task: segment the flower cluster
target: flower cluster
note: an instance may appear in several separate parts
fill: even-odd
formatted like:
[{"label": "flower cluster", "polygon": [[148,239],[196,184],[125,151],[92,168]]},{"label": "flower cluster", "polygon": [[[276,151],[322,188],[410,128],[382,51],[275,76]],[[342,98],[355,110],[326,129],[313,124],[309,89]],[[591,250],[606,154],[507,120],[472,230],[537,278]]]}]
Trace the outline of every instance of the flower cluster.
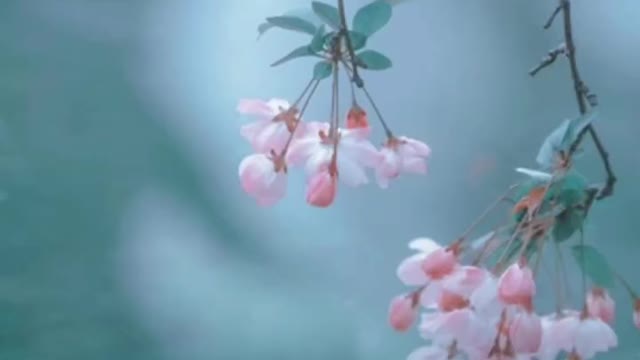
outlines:
[{"label": "flower cluster", "polygon": [[[543,316],[537,315],[533,300],[537,290],[533,272],[523,257],[511,264],[502,272],[473,265],[461,265],[462,242],[458,241],[446,248],[430,239],[422,238],[411,241],[408,246],[417,252],[400,263],[397,272],[398,277],[407,286],[417,287],[414,291],[395,297],[391,302],[389,310],[389,321],[392,327],[399,331],[407,331],[419,316],[420,310],[424,309],[419,326],[420,335],[431,342],[429,346],[419,348],[409,355],[408,360],[482,359],[529,359],[552,360],[564,352],[572,360],[593,358],[597,353],[607,351],[617,345],[617,337],[610,325],[614,322],[615,303],[603,288],[594,288],[586,294],[583,310],[559,309],[553,313]],[[638,316],[637,302],[634,317],[637,324]]]},{"label": "flower cluster", "polygon": [[243,189],[261,205],[272,205],[285,196],[287,184],[287,172],[290,167],[302,167],[307,177],[306,202],[317,207],[326,207],[332,204],[336,196],[339,181],[349,187],[357,187],[368,183],[367,169],[375,171],[378,184],[382,187],[388,187],[389,181],[404,173],[425,174],[427,169],[426,160],[432,151],[426,144],[410,138],[390,136],[380,150],[369,141],[370,128],[366,112],[356,104],[351,108],[346,116],[344,128],[335,127],[333,123],[304,122],[296,106],[292,106],[285,100],[273,99],[268,101],[254,100],[241,100],[238,107],[239,113],[256,116],[257,121],[242,127],[241,134],[251,145],[255,153],[244,158],[239,167],[239,174]]}]

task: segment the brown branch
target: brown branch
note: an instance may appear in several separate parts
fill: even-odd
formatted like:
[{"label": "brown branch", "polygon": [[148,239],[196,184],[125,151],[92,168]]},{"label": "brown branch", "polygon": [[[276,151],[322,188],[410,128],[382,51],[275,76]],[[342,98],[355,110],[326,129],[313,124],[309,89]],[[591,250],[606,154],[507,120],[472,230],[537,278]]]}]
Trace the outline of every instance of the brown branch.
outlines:
[{"label": "brown branch", "polygon": [[[581,77],[577,64],[575,43],[573,36],[571,12],[571,4],[570,0],[559,0],[559,5],[554,11],[547,22],[544,28],[549,28],[558,14],[562,11],[564,26],[564,36],[565,40],[563,48],[566,56],[569,62],[572,80],[578,106],[581,115],[585,115],[591,107],[597,106],[597,99],[596,95],[591,93]],[[579,132],[574,141],[570,146],[567,154],[569,159],[574,155],[587,132],[593,140],[604,166],[607,177],[606,182],[595,197],[596,200],[600,200],[612,195],[617,180],[609,160],[609,155],[599,137],[593,124],[588,124]],[[560,53],[558,48],[549,52],[548,56],[544,58],[540,65],[530,71],[532,76],[545,67],[553,63]]]}]

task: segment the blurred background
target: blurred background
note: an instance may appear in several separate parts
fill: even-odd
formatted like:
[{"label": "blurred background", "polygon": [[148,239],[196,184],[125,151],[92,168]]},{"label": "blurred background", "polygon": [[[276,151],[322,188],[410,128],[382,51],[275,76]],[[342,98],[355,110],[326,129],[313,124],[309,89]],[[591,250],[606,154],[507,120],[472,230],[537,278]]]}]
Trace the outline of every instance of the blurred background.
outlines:
[{"label": "blurred background", "polygon": [[[395,276],[395,267],[409,252],[405,244],[414,237],[427,236],[446,242],[453,240],[490,202],[521,177],[512,170],[518,166],[534,167],[537,150],[544,137],[561,121],[578,113],[566,63],[561,60],[532,79],[526,72],[563,39],[560,26],[541,30],[556,1],[415,0],[398,5],[388,27],[370,39],[369,46],[393,58],[393,69],[362,74],[394,132],[423,140],[434,149],[428,177],[404,176],[383,192],[374,184],[353,190],[342,189],[333,208],[322,210],[305,205],[303,177],[294,171],[287,198],[273,208],[260,208],[238,186],[237,164],[251,150],[239,134],[239,127],[249,121],[235,112],[239,98],[296,98],[309,79],[313,60],[302,59],[274,69],[268,64],[309,39],[302,35],[272,29],[257,42],[257,25],[267,17],[310,5],[306,0],[153,0],[125,1],[72,0],[3,0],[0,11],[0,359],[189,359],[314,359],[377,360],[402,359],[422,342],[416,332],[397,334],[386,323],[388,299],[405,290]],[[579,63],[584,79],[601,100],[597,128],[610,153],[619,181],[615,196],[596,205],[587,224],[586,239],[600,248],[638,289],[640,183],[640,71],[640,4],[635,0],[574,2],[574,21]],[[620,346],[601,359],[630,359],[640,357],[639,333],[631,324],[631,304],[622,287],[615,288]],[[324,120],[329,114],[329,84],[323,82],[307,113],[312,120]],[[605,178],[594,148],[587,141],[586,152],[578,166],[595,183]],[[347,0],[350,15],[366,0]],[[580,280],[572,273],[573,294],[579,296]],[[549,291],[541,290],[541,303],[553,303]],[[382,132],[376,127],[373,139],[382,142]]]}]

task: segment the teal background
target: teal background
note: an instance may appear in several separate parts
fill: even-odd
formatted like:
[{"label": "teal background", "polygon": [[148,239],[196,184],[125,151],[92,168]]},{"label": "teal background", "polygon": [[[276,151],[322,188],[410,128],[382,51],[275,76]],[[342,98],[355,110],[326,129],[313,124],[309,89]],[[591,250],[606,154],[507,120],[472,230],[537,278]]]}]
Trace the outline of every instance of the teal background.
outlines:
[{"label": "teal background", "polygon": [[[422,343],[416,332],[398,335],[385,322],[389,298],[405,290],[395,277],[395,267],[408,254],[407,241],[425,235],[447,243],[456,237],[483,209],[519,177],[512,168],[532,166],[540,142],[561,120],[577,113],[566,62],[560,61],[531,80],[526,71],[563,39],[559,25],[546,32],[541,29],[556,2],[550,1],[418,0],[399,5],[389,26],[370,40],[369,46],[390,56],[395,63],[391,71],[364,73],[365,81],[394,131],[426,141],[434,149],[428,177],[404,176],[383,192],[373,184],[354,190],[342,188],[332,209],[320,210],[305,206],[303,178],[297,171],[292,177],[288,197],[274,208],[260,208],[242,192],[237,179],[237,164],[251,149],[239,136],[239,127],[247,121],[234,111],[239,98],[296,98],[310,77],[313,60],[301,60],[273,69],[268,64],[307,40],[303,35],[274,30],[256,42],[256,26],[266,17],[309,4],[300,0],[121,0],[4,0],[0,4],[0,360],[127,359],[280,359],[401,359]],[[601,101],[597,126],[620,180],[614,197],[596,205],[587,224],[586,240],[600,248],[620,272],[639,289],[637,220],[640,212],[640,148],[640,100],[640,4],[633,0],[574,1],[574,27],[582,76]],[[612,290],[618,301],[616,326],[621,346],[601,359],[631,359],[640,356],[639,333],[631,323],[631,304],[622,287]],[[324,120],[329,114],[329,85],[324,83],[307,113],[310,120]],[[605,175],[589,142],[578,168],[597,183]],[[579,303],[580,279],[572,266],[570,280],[575,302]],[[541,285],[540,307],[554,303],[549,286]],[[346,0],[350,15],[366,1]],[[383,133],[376,127],[373,138],[380,143]]]}]

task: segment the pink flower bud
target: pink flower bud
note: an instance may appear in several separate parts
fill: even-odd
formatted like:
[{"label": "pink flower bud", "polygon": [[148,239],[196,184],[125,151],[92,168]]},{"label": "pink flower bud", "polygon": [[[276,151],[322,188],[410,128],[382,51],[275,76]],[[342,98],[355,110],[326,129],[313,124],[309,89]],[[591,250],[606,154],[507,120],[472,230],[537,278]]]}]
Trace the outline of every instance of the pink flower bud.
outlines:
[{"label": "pink flower bud", "polygon": [[405,331],[409,329],[415,320],[417,314],[415,294],[408,295],[399,295],[392,299],[389,308],[389,322],[396,331]]},{"label": "pink flower bud", "polygon": [[318,207],[327,207],[331,205],[335,198],[337,190],[337,183],[335,177],[330,175],[328,171],[320,171],[310,178],[307,189],[306,201],[311,205]]},{"label": "pink flower bud", "polygon": [[612,324],[615,316],[615,303],[606,290],[599,288],[593,288],[587,295],[586,301],[587,311],[590,316],[599,318],[606,323]]},{"label": "pink flower bud", "polygon": [[536,287],[532,271],[528,266],[517,263],[514,263],[503,273],[499,280],[498,291],[499,299],[504,303],[510,305],[519,305],[526,309],[530,310],[532,305],[532,299],[536,291]]}]

